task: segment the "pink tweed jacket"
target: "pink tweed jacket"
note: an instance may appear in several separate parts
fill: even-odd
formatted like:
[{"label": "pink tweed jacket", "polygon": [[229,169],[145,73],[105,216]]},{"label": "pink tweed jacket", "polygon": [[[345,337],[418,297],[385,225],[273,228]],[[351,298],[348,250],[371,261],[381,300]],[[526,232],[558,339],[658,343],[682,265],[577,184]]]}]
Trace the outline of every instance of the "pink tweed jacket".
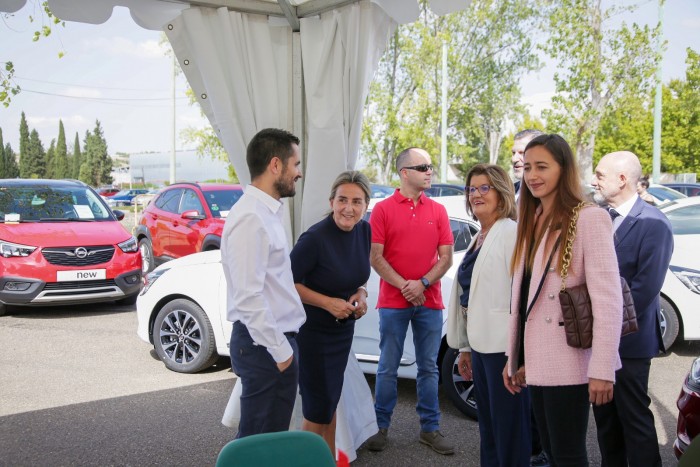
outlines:
[{"label": "pink tweed jacket", "polygon": [[[537,249],[529,290],[529,301],[534,297],[542,276],[546,271],[546,276],[541,292],[526,321],[524,339],[526,380],[528,385],[545,386],[562,386],[588,383],[589,377],[615,382],[615,371],[621,367],[618,351],[622,319],[622,297],[617,259],[614,247],[612,225],[609,215],[599,207],[585,207],[580,212],[566,287],[586,283],[591,297],[594,320],[592,348],[583,350],[567,346],[563,325],[562,313],[558,295],[561,285],[561,277],[556,268],[558,253],[554,256],[550,270],[544,271],[549,256],[544,253],[544,240]],[[523,277],[524,259],[516,269],[512,283],[511,313],[509,327],[508,356],[517,356],[518,343],[517,339],[520,290]],[[510,373],[518,362],[509,358],[508,366]]]}]

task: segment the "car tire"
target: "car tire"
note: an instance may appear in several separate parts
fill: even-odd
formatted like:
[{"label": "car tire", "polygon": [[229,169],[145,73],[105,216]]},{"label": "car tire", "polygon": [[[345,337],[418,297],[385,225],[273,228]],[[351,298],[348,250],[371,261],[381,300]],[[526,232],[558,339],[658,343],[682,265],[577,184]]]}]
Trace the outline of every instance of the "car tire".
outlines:
[{"label": "car tire", "polygon": [[117,300],[116,303],[119,306],[131,306],[135,304],[137,300],[138,296],[138,293],[127,296],[127,297]]},{"label": "car tire", "polygon": [[155,263],[153,253],[152,243],[149,239],[144,237],[140,239],[138,243],[142,258],[142,273],[144,276],[155,268]]},{"label": "car tire", "polygon": [[459,351],[448,347],[441,362],[441,381],[442,387],[445,393],[458,410],[467,416],[478,421],[478,415],[473,382],[464,380],[458,372],[457,364],[459,357]]},{"label": "car tire", "polygon": [[167,368],[173,371],[183,373],[196,373],[212,366],[218,358],[212,326],[205,312],[195,303],[187,299],[177,299],[168,303],[161,309],[153,323],[153,340],[156,353]]},{"label": "car tire", "polygon": [[673,306],[662,296],[660,299],[660,308],[662,337],[664,346],[668,351],[676,340],[679,334],[680,325],[677,312]]}]

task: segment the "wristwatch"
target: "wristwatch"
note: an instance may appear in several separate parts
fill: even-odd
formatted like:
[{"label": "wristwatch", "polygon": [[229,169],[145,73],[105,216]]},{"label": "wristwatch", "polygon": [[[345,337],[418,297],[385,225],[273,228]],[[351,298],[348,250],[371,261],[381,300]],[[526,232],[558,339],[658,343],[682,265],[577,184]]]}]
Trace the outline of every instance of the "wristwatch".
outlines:
[{"label": "wristwatch", "polygon": [[430,286],[430,283],[426,277],[422,277],[420,280],[423,285],[426,289]]}]

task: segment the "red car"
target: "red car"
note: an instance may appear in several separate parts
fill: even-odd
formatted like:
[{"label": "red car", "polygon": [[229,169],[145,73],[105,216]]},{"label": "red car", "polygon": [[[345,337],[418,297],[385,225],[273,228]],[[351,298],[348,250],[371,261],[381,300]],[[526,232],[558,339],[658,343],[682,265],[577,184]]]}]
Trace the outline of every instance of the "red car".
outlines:
[{"label": "red car", "polygon": [[116,187],[101,187],[96,190],[99,195],[105,197],[111,197],[119,193],[120,189]]},{"label": "red car", "polygon": [[120,304],[134,304],[141,288],[141,259],[136,240],[119,222],[124,213],[112,211],[92,188],[79,181],[6,179],[0,181],[0,274],[0,314],[6,313],[6,305],[58,305],[107,301],[116,301]]},{"label": "red car", "polygon": [[219,249],[221,237],[226,216],[231,208],[243,194],[242,187],[238,185],[219,184],[177,183],[162,190],[153,201],[148,204],[134,232],[143,258],[143,274],[155,268],[156,264],[198,252]]},{"label": "red car", "polygon": [[677,427],[677,437],[674,443],[674,452],[677,458],[680,458],[695,437],[700,435],[700,356],[692,364],[691,369],[684,382],[677,404],[679,411]]}]

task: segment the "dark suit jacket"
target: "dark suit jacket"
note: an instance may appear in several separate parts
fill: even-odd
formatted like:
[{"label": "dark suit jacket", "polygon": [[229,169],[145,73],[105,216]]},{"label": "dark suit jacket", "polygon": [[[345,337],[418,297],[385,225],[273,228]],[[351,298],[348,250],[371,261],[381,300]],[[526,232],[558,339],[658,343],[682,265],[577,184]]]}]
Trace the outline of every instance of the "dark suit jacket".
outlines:
[{"label": "dark suit jacket", "polygon": [[665,351],[661,335],[659,315],[660,311],[659,294],[665,278],[673,250],[673,237],[671,225],[665,215],[656,208],[638,198],[632,209],[615,232],[614,242],[620,270],[620,275],[625,278],[630,287],[633,296],[639,328],[637,332],[623,337],[620,342],[620,358],[653,358],[661,351]]},{"label": "dark suit jacket", "polygon": [[521,186],[521,180],[517,180],[519,181],[514,182],[514,189],[516,194],[519,193]]}]

